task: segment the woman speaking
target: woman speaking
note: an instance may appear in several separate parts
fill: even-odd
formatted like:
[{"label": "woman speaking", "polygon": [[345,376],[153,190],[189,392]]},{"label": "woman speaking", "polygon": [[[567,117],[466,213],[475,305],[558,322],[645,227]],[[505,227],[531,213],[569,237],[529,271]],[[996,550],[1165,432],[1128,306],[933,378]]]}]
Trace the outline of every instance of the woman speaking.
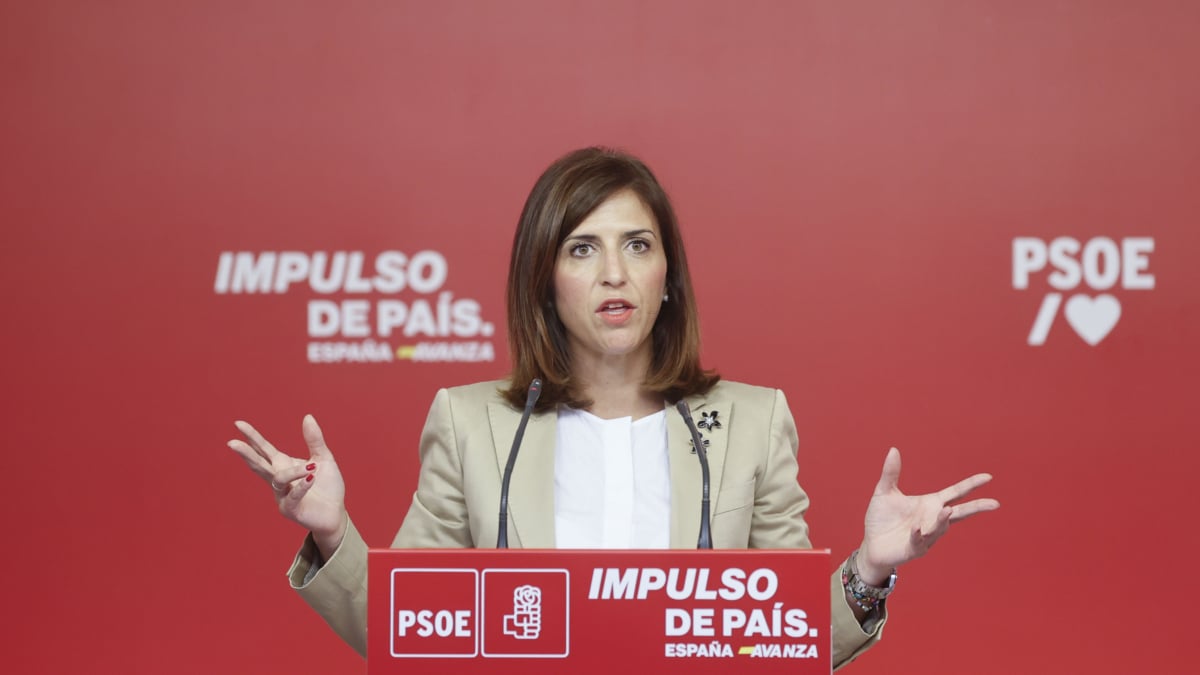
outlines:
[{"label": "woman speaking", "polygon": [[[662,187],[641,160],[617,151],[593,147],[568,154],[551,165],[538,180],[524,206],[513,243],[506,293],[512,372],[506,380],[439,390],[420,438],[421,471],[412,504],[392,544],[399,548],[495,547],[502,472],[534,378],[541,379],[541,393],[527,426],[511,488],[507,534],[509,546],[531,548],[693,548],[701,526],[699,469],[691,429],[674,405],[685,400],[711,466],[712,544],[718,548],[810,548],[804,515],[809,500],[797,481],[797,431],[782,391],[725,381],[700,366],[698,318],[685,253],[674,211]],[[310,531],[289,573],[291,584],[353,648],[366,654],[367,547],[345,510],[343,478],[314,418],[306,416],[301,424],[309,459],[281,453],[247,422],[235,423],[245,438],[228,444],[272,489],[282,515]],[[879,638],[896,568],[924,554],[952,523],[999,506],[991,498],[955,503],[992,477],[980,473],[935,493],[912,497],[899,491],[900,454],[891,448],[867,509],[862,544],[831,576],[834,666],[843,665]]]}]

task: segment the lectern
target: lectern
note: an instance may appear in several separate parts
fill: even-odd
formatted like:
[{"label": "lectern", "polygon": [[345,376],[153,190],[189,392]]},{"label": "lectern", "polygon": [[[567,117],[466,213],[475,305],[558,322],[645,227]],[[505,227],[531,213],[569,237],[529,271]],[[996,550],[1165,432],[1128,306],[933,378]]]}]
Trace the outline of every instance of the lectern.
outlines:
[{"label": "lectern", "polygon": [[829,550],[702,550],[372,549],[369,554],[368,674],[524,674],[743,673],[825,675],[831,672]]}]

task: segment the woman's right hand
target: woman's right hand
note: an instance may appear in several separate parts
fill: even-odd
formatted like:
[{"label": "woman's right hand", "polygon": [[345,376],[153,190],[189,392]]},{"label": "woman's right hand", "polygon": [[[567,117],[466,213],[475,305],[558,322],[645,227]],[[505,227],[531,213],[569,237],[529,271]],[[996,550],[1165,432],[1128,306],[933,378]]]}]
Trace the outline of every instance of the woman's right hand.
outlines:
[{"label": "woman's right hand", "polygon": [[228,447],[237,452],[255,474],[267,482],[271,489],[281,514],[312,532],[314,540],[324,559],[328,560],[340,545],[345,533],[348,521],[345,505],[345,485],[333,455],[326,445],[320,428],[312,415],[305,415],[301,428],[309,451],[309,459],[305,460],[292,457],[279,451],[247,422],[238,421],[234,424],[245,437],[245,441],[236,439],[228,442]]}]

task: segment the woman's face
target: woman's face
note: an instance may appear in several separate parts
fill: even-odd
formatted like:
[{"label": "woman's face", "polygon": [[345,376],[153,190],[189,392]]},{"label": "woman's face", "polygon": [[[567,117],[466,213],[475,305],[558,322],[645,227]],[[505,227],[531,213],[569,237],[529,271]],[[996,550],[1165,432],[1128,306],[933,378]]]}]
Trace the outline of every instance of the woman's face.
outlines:
[{"label": "woman's face", "polygon": [[651,347],[649,336],[659,312],[666,286],[667,262],[659,227],[653,215],[634,192],[626,190],[616,193],[603,202],[568,235],[558,251],[554,274],[554,300],[557,313],[566,328],[571,359],[639,356],[645,358],[648,368]]}]

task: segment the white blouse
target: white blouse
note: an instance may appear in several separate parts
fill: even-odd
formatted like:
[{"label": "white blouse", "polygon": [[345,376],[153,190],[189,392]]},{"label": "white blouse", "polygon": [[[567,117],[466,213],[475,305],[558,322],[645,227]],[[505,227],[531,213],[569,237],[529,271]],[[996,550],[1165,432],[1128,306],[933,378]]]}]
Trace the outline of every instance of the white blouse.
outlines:
[{"label": "white blouse", "polygon": [[670,539],[670,488],[666,412],[661,411],[634,421],[631,417],[605,420],[587,412],[563,406],[558,411],[555,456],[555,539],[557,548],[668,548]]}]

